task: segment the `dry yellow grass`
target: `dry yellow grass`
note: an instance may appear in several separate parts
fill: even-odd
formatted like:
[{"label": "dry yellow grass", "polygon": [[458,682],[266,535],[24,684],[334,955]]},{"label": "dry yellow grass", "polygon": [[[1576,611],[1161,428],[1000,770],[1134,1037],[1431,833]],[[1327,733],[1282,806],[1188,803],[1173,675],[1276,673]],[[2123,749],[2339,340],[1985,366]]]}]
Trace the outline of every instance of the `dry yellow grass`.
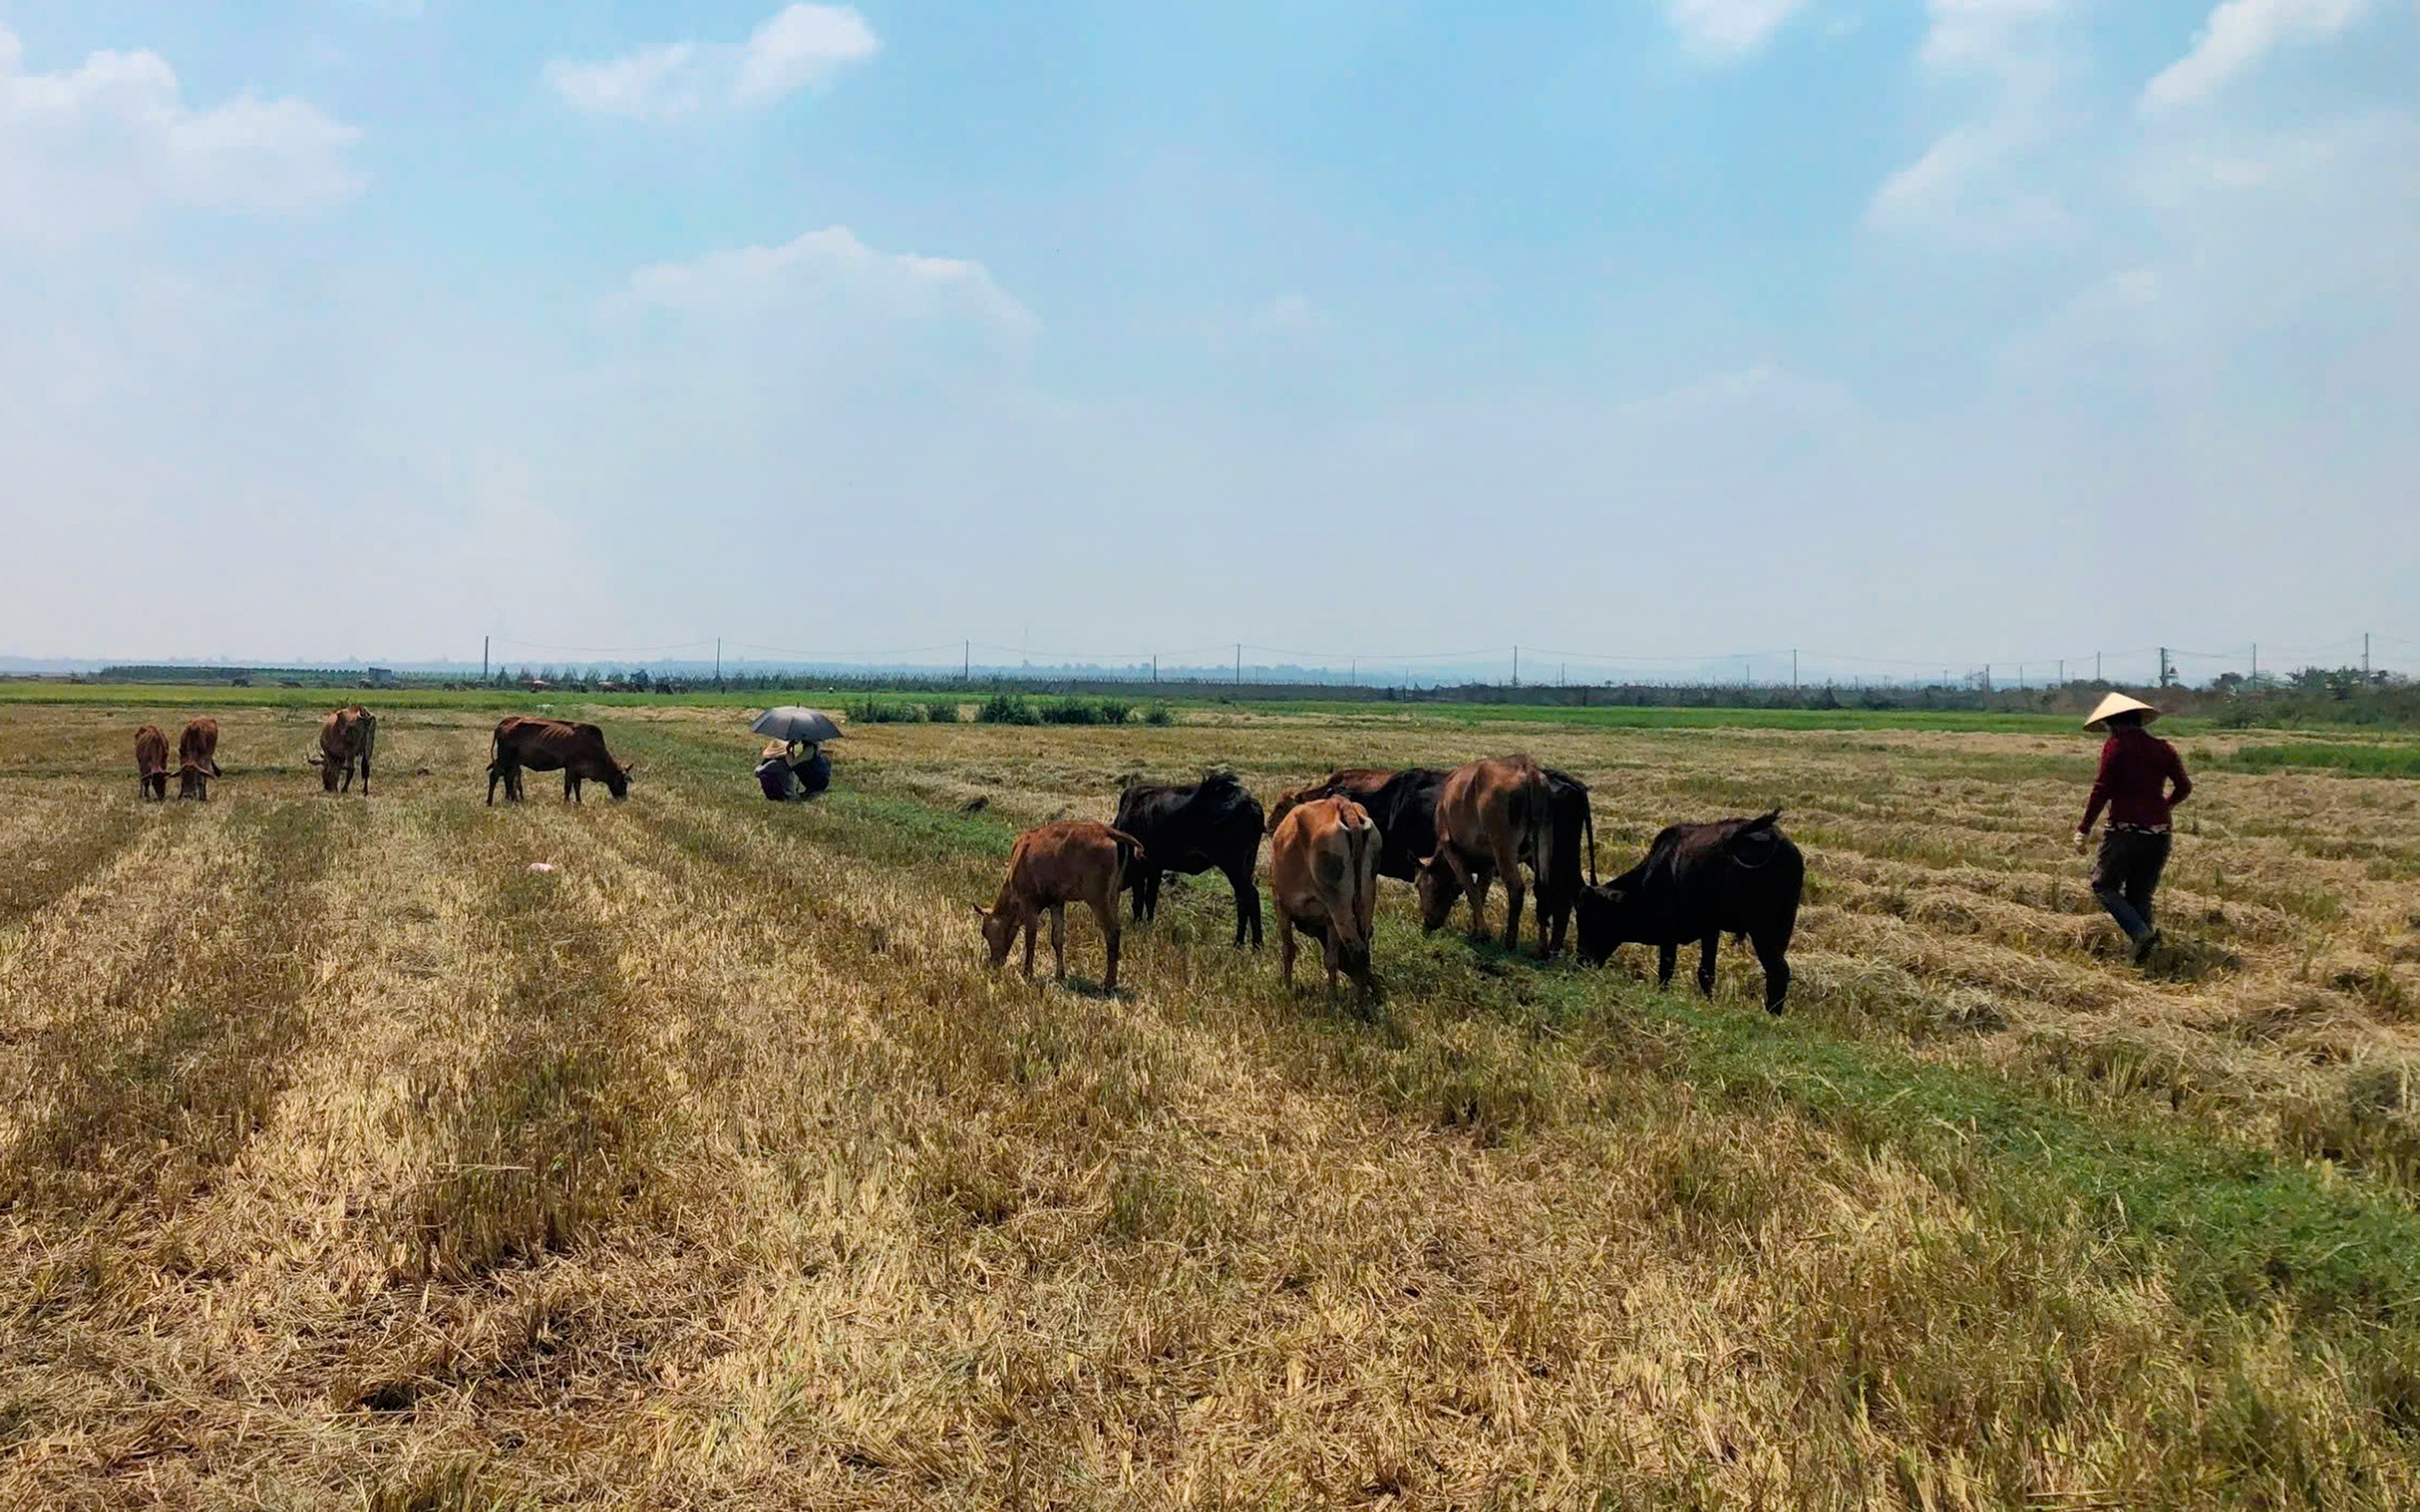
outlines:
[{"label": "dry yellow grass", "polygon": [[[599,712],[640,779],[629,804],[481,806],[486,715],[436,709],[382,714],[378,797],[322,798],[299,712],[227,709],[214,802],[137,808],[121,712],[0,707],[0,1504],[33,1506],[1895,1505],[2404,1504],[2420,1496],[2420,1329],[2358,1253],[2231,1267],[2195,1237],[2252,1232],[2214,1199],[2177,1235],[2124,1207],[2162,1189],[2154,1155],[2221,1152],[2400,1235],[2414,1180],[2411,1071],[2420,1038],[2420,797],[2397,781],[2219,774],[2204,780],[2162,903],[2180,948],[2148,978],[2126,969],[2066,849],[2091,748],[2033,736],[1478,728],[1394,717],[1201,716],[1166,730],[868,727],[843,746],[832,800],[793,808],[755,799],[743,717],[720,709]],[[1072,919],[1068,990],[986,972],[974,921],[1014,829],[1060,814],[1108,816],[1120,776],[1232,764],[1262,793],[1340,764],[1443,763],[1518,745],[1591,781],[1609,868],[1666,821],[1782,803],[1814,876],[1789,1021],[1765,1023],[1745,953],[1726,953],[1720,1002],[1703,1011],[1640,983],[1641,952],[1593,974],[1419,936],[1405,889],[1388,884],[1377,952],[1383,1010],[1278,990],[1269,955],[1230,950],[1223,886],[1181,888],[1155,925],[1129,930],[1120,995],[1098,994],[1098,936]]]}]

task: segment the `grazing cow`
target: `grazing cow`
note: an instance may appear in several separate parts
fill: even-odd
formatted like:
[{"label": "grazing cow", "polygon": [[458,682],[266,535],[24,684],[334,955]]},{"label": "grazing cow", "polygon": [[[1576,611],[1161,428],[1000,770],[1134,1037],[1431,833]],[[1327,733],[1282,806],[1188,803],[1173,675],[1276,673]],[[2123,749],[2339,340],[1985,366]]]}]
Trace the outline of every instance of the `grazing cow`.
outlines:
[{"label": "grazing cow", "polygon": [[1136,837],[1150,859],[1126,873],[1126,885],[1133,890],[1132,912],[1137,921],[1154,917],[1165,872],[1193,875],[1216,868],[1230,882],[1236,906],[1235,945],[1243,946],[1248,932],[1255,949],[1262,943],[1261,902],[1253,875],[1263,830],[1262,806],[1231,773],[1211,773],[1195,784],[1130,783],[1121,794],[1113,826]]},{"label": "grazing cow", "polygon": [[1344,797],[1358,802],[1377,827],[1382,843],[1376,868],[1378,875],[1414,883],[1422,861],[1436,850],[1435,813],[1437,799],[1449,773],[1443,769],[1413,768],[1397,771],[1382,769],[1346,769],[1334,772],[1319,783],[1282,796],[1268,816],[1267,828],[1271,834],[1288,813],[1299,803],[1322,798]]},{"label": "grazing cow", "polygon": [[1791,975],[1786,959],[1804,885],[1804,860],[1799,849],[1778,830],[1778,808],[1756,817],[1668,826],[1655,837],[1645,859],[1616,879],[1582,891],[1578,904],[1578,955],[1588,964],[1601,963],[1621,943],[1651,943],[1659,948],[1658,987],[1668,987],[1682,942],[1703,942],[1697,980],[1703,993],[1712,995],[1719,936],[1726,932],[1750,939],[1765,973],[1765,1008],[1781,1013]]},{"label": "grazing cow", "polygon": [[1120,928],[1117,905],[1128,868],[1147,862],[1144,849],[1132,835],[1095,820],[1062,820],[1022,833],[1011,852],[1008,871],[991,910],[975,905],[994,970],[1005,963],[1017,930],[1024,931],[1024,971],[1031,979],[1036,934],[1041,913],[1049,912],[1056,981],[1065,981],[1065,904],[1079,901],[1090,907],[1103,934],[1107,953],[1103,990],[1115,991],[1120,950]]},{"label": "grazing cow", "polygon": [[140,796],[145,799],[165,800],[168,767],[168,747],[166,736],[156,725],[146,724],[137,730],[135,737],[135,756],[138,767]]},{"label": "grazing cow", "polygon": [[216,720],[205,716],[192,719],[182,732],[178,747],[180,799],[208,801],[208,779],[224,776],[214,758],[219,730]]},{"label": "grazing cow", "polygon": [[[1526,890],[1519,870],[1525,861],[1542,880],[1553,850],[1553,817],[1549,785],[1544,771],[1531,757],[1517,755],[1475,761],[1454,770],[1441,789],[1435,812],[1438,846],[1422,863],[1414,883],[1421,901],[1424,931],[1435,931],[1447,921],[1458,898],[1467,897],[1471,905],[1473,939],[1485,939],[1484,909],[1490,885],[1500,874],[1507,890],[1507,918],[1503,939],[1506,950],[1516,950]],[[1542,954],[1548,944],[1542,928],[1539,941]]]},{"label": "grazing cow", "polygon": [[498,782],[503,782],[509,802],[522,801],[521,769],[564,772],[564,800],[579,803],[583,781],[603,781],[614,800],[626,799],[635,764],[617,764],[611,756],[601,730],[596,725],[513,714],[500,721],[493,737],[487,802],[493,804]]},{"label": "grazing cow", "polygon": [[349,791],[357,765],[365,798],[369,795],[372,765],[377,729],[376,717],[360,705],[331,712],[323,716],[318,751],[308,759],[320,767],[325,793],[338,793],[340,777],[343,790]]},{"label": "grazing cow", "polygon": [[1333,991],[1340,968],[1355,982],[1365,999],[1374,993],[1370,968],[1380,834],[1363,805],[1347,797],[1330,797],[1305,800],[1289,806],[1271,837],[1272,895],[1277,915],[1282,983],[1291,988],[1297,927],[1322,942],[1328,987]]}]

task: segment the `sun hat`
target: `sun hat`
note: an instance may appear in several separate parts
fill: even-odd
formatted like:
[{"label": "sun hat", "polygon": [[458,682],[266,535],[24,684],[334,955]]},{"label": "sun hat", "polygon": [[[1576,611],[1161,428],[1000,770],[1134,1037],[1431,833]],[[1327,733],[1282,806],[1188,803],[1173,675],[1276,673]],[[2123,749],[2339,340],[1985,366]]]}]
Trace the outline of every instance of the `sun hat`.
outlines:
[{"label": "sun hat", "polygon": [[2099,729],[2113,716],[2132,712],[2140,712],[2146,723],[2159,717],[2159,711],[2152,705],[2120,693],[2111,692],[2102,698],[2083,724],[2083,728],[2088,730]]}]

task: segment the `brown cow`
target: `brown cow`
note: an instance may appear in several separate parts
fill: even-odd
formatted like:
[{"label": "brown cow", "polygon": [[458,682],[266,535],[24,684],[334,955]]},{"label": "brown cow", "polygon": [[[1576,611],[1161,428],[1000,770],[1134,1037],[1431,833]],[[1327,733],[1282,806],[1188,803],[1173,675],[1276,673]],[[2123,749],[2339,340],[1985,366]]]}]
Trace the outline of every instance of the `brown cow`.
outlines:
[{"label": "brown cow", "polygon": [[1064,820],[1042,825],[1020,835],[1011,853],[1008,872],[991,910],[976,906],[994,970],[1006,961],[1016,931],[1024,929],[1024,974],[1032,977],[1036,932],[1042,912],[1049,912],[1056,981],[1065,981],[1065,904],[1082,901],[1093,912],[1104,936],[1107,960],[1103,990],[1115,991],[1121,942],[1117,905],[1127,868],[1145,858],[1142,846],[1132,835],[1095,820]]},{"label": "brown cow", "polygon": [[180,798],[208,801],[208,779],[224,776],[214,758],[219,730],[216,720],[204,716],[190,720],[181,735],[178,747]]},{"label": "brown cow", "polygon": [[137,730],[135,737],[135,756],[138,767],[140,796],[145,799],[165,800],[168,765],[168,747],[166,736],[156,725],[146,724]]},{"label": "brown cow", "polygon": [[[1451,772],[1439,794],[1435,813],[1438,848],[1423,861],[1415,884],[1421,901],[1424,930],[1432,932],[1446,923],[1458,897],[1467,896],[1471,905],[1473,939],[1485,939],[1484,909],[1490,884],[1499,874],[1506,885],[1508,912],[1503,940],[1505,950],[1516,950],[1526,891],[1518,868],[1528,862],[1543,885],[1552,850],[1553,821],[1549,783],[1544,771],[1531,757],[1520,754],[1472,762]],[[1542,955],[1549,947],[1542,919],[1539,944]]]},{"label": "brown cow", "polygon": [[596,725],[514,714],[500,721],[493,736],[488,803],[493,804],[498,782],[503,782],[509,802],[522,801],[521,769],[564,772],[564,800],[580,802],[582,781],[603,781],[614,800],[626,799],[635,764],[616,763],[611,756],[600,730]]},{"label": "brown cow", "polygon": [[325,793],[338,793],[340,776],[343,789],[349,791],[356,765],[359,770],[364,796],[369,796],[371,774],[377,727],[376,716],[359,705],[331,712],[323,717],[318,752],[307,758],[320,767]]},{"label": "brown cow", "polygon": [[1298,927],[1322,943],[1328,988],[1333,991],[1340,968],[1357,984],[1365,999],[1373,993],[1370,962],[1380,836],[1365,807],[1347,797],[1299,800],[1288,809],[1270,840],[1271,887],[1280,936],[1281,980],[1290,989],[1296,951],[1294,933]]}]

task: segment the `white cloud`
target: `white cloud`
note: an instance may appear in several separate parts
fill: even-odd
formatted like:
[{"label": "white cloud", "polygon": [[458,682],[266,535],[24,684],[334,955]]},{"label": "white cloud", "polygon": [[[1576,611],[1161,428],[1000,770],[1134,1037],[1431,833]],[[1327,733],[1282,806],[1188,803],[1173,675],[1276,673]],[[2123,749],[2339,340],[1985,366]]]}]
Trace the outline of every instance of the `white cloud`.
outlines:
[{"label": "white cloud", "polygon": [[804,302],[868,314],[908,318],[971,318],[1009,333],[1038,331],[1039,321],[977,262],[884,251],[869,247],[848,228],[838,226],[804,233],[779,247],[757,246],[710,252],[695,260],[648,266],[631,275],[625,298],[639,305],[709,314],[752,314]]},{"label": "white cloud", "polygon": [[1709,57],[1728,60],[1753,52],[1805,5],[1806,0],[1666,0],[1666,10],[1670,25],[1692,49]]},{"label": "white cloud", "polygon": [[660,120],[680,118],[715,106],[761,106],[804,87],[823,82],[847,65],[869,59],[879,49],[879,39],[856,9],[794,3],[756,27],[745,43],[684,42],[643,47],[615,60],[599,62],[549,61],[543,72],[546,80],[571,106],[591,112]]},{"label": "white cloud", "polygon": [[2187,54],[2153,77],[2143,91],[2142,107],[2155,112],[2202,102],[2257,63],[2270,52],[2287,42],[2331,37],[2346,28],[2369,9],[2369,0],[2227,0],[2212,12]]},{"label": "white cloud", "polygon": [[2016,56],[2016,47],[2028,26],[2058,14],[2066,0],[1928,0],[1929,26],[1918,57],[1927,67],[1942,71],[2006,66]]},{"label": "white cloud", "polygon": [[248,94],[203,111],[187,106],[172,67],[155,52],[95,51],[74,72],[28,73],[22,68],[22,45],[13,33],[0,27],[0,235],[60,246],[132,224],[159,206],[268,214],[303,213],[352,198],[365,181],[348,157],[361,132],[296,99],[262,100]]},{"label": "white cloud", "polygon": [[2010,117],[1950,129],[1913,163],[1886,179],[1869,204],[1868,221],[1885,229],[1926,232],[1939,240],[1973,248],[1997,248],[2067,241],[2079,231],[2077,219],[2049,189],[2030,182],[2019,163],[2036,144],[2028,129]]}]

